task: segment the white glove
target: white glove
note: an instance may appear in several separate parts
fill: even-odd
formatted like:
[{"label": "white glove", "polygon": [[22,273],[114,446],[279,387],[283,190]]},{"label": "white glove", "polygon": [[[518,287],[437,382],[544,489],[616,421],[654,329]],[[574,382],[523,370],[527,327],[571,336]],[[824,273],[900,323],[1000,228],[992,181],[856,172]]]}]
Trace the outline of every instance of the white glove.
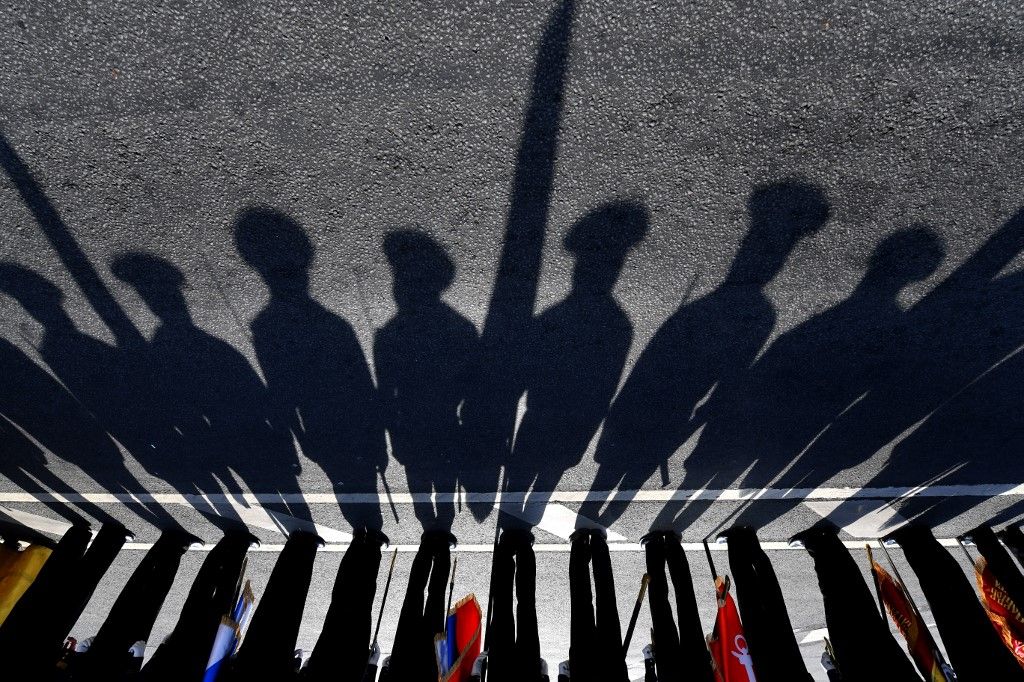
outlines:
[{"label": "white glove", "polygon": [[488,655],[488,650],[483,650],[476,658],[473,664],[471,674],[473,676],[482,676],[484,663],[486,662]]},{"label": "white glove", "polygon": [[78,641],[75,647],[75,653],[84,653],[89,650],[93,642],[95,637],[91,636]]},{"label": "white glove", "polygon": [[649,644],[643,647],[642,652],[644,660],[652,660],[654,657],[652,644]]},{"label": "white glove", "polygon": [[370,649],[369,657],[368,661],[368,665],[377,666],[381,655],[381,651],[378,642],[373,642]]},{"label": "white glove", "polygon": [[129,651],[134,658],[139,658],[143,657],[145,653],[146,641],[144,640],[137,640],[132,646]]},{"label": "white glove", "polygon": [[545,660],[542,657],[540,660],[540,672],[542,677],[548,676],[548,666]]},{"label": "white glove", "polygon": [[559,663],[558,674],[561,676],[571,677],[570,676],[569,660],[566,660]]}]

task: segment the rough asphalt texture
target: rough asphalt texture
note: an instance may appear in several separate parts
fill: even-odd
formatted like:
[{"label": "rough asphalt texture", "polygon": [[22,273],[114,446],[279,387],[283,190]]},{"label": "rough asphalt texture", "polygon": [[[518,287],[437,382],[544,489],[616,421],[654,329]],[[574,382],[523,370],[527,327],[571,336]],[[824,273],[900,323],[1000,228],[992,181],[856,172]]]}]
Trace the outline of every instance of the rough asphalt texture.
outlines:
[{"label": "rough asphalt texture", "polygon": [[[237,480],[253,490],[378,492],[382,469],[393,491],[493,490],[502,465],[513,489],[693,488],[1011,483],[1021,482],[1022,276],[1024,169],[1021,164],[1024,12],[1012,3],[800,3],[580,3],[573,9],[546,2],[426,6],[419,3],[62,3],[0,4],[0,131],[6,141],[0,187],[0,344],[5,424],[0,482],[5,489],[190,491]],[[670,521],[694,540],[737,510],[722,505],[701,518],[639,503],[619,510],[583,510],[635,541],[653,521]],[[987,518],[1016,519],[1016,507],[973,499],[918,509],[949,537]],[[806,555],[778,554],[797,628],[823,627],[820,604],[801,601],[813,576]],[[781,503],[750,512],[764,539],[783,539],[817,517]],[[416,510],[421,523],[452,523],[459,537],[488,536],[489,512],[434,514]],[[550,662],[565,656],[563,609],[544,608],[542,639]],[[620,599],[628,601],[642,566],[641,554],[617,554]],[[212,423],[209,439],[179,442],[167,434],[188,420]],[[89,446],[78,421],[94,419],[122,446]],[[56,286],[77,333],[55,324],[53,300],[36,274]],[[567,555],[543,555],[541,569],[563,581]],[[512,456],[506,424],[518,404],[521,424]],[[327,595],[334,570],[323,567],[310,593]],[[391,538],[414,543],[420,525],[402,523]],[[382,404],[390,434],[367,424]],[[282,291],[282,306],[269,306],[268,285]],[[135,554],[110,579],[124,583]],[[81,407],[56,399],[63,385]],[[460,440],[475,425],[473,447]]]}]

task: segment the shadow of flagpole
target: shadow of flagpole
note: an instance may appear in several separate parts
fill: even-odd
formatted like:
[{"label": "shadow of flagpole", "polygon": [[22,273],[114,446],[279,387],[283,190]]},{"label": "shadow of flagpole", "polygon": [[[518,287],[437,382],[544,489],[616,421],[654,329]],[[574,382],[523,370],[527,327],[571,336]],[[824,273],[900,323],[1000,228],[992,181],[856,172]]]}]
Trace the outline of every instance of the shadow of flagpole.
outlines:
[{"label": "shadow of flagpole", "polygon": [[106,286],[88,257],[76,240],[54,205],[4,135],[0,132],[0,164],[7,173],[22,199],[32,213],[44,234],[57,253],[60,260],[67,269],[101,319],[114,335],[119,346],[143,345],[144,338]]},{"label": "shadow of flagpole", "polygon": [[[474,453],[481,459],[499,458],[498,466],[487,472],[488,480],[462,480],[465,490],[496,490],[501,469],[510,453],[514,434],[518,403],[523,389],[519,368],[523,339],[532,320],[537,291],[552,194],[558,143],[558,134],[563,112],[563,93],[568,69],[572,22],[575,9],[574,0],[562,0],[549,16],[536,56],[529,103],[524,115],[523,131],[519,144],[503,241],[494,284],[481,334],[477,384],[470,396],[467,425],[473,440]],[[466,502],[475,516],[480,521],[491,512],[491,502]]]}]

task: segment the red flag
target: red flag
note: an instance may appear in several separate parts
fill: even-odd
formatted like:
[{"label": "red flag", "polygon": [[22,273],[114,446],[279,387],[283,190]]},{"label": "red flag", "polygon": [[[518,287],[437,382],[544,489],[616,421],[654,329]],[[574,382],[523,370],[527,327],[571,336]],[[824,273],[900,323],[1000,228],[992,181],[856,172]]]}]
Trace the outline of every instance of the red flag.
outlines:
[{"label": "red flag", "polygon": [[912,658],[927,682],[947,682],[948,679],[943,669],[943,658],[931,634],[913,606],[910,598],[903,585],[872,559],[872,570],[875,575],[880,596],[889,614],[906,641]]},{"label": "red flag", "polygon": [[984,558],[980,558],[975,562],[976,579],[982,598],[982,603],[990,620],[1004,643],[1014,655],[1018,663],[1024,666],[1024,617],[1019,609],[989,569]]},{"label": "red flag", "polygon": [[753,665],[735,603],[729,592],[729,578],[715,577],[718,611],[713,632],[708,637],[708,644],[712,657],[717,682],[756,682]]}]

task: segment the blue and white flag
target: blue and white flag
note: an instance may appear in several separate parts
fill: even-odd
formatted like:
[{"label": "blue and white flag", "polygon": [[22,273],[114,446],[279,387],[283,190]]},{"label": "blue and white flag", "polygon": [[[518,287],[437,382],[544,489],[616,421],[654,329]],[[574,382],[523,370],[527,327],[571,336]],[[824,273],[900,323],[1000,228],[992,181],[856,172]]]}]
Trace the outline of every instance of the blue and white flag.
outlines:
[{"label": "blue and white flag", "polygon": [[255,598],[250,584],[247,580],[231,613],[222,617],[221,622],[216,633],[214,641],[203,678],[203,682],[215,682],[222,666],[236,651],[241,640],[241,636],[254,610]]}]

